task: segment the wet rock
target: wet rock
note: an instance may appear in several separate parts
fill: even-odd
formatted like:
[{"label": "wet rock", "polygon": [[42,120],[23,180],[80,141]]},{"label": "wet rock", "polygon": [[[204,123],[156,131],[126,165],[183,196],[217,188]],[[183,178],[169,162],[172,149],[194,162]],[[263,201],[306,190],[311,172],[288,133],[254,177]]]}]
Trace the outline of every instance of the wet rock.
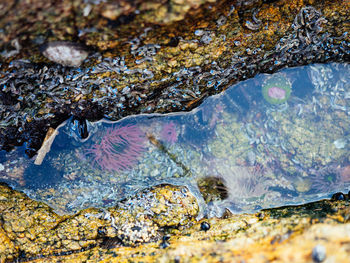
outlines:
[{"label": "wet rock", "polygon": [[341,201],[345,200],[345,195],[343,193],[339,192],[332,195],[332,200]]},{"label": "wet rock", "polygon": [[210,228],[210,224],[206,222],[202,222],[200,226],[200,229],[203,231],[208,231]]},{"label": "wet rock", "polygon": [[[128,199],[118,207],[111,208],[107,210],[101,210],[93,208],[86,209],[73,216],[58,216],[47,206],[39,202],[33,201],[22,193],[15,192],[5,185],[0,185],[0,211],[2,218],[0,225],[0,238],[2,242],[0,248],[0,259],[12,259],[18,257],[21,252],[28,259],[41,255],[46,257],[50,254],[62,255],[89,249],[99,244],[104,245],[109,240],[122,246],[135,246],[145,243],[158,241],[164,228],[184,224],[191,221],[198,211],[193,195],[182,196],[182,206],[178,205],[179,200],[176,196],[182,190],[170,187],[158,188]],[[147,210],[151,206],[157,214]]]},{"label": "wet rock", "polygon": [[[104,115],[116,119],[131,114],[143,112],[187,110],[201,102],[207,95],[219,92],[236,81],[248,78],[260,72],[272,72],[282,67],[318,62],[335,61],[349,61],[348,1],[236,1],[238,6],[229,6],[225,1],[216,5],[204,5],[203,13],[197,8],[206,1],[166,1],[162,3],[145,2],[121,3],[121,12],[101,1],[64,1],[58,4],[53,0],[32,2],[12,1],[0,11],[0,38],[6,40],[0,43],[1,52],[6,50],[17,37],[23,48],[1,62],[0,82],[1,88],[1,102],[0,149],[8,149],[30,138],[38,143],[29,146],[38,149],[49,123],[56,125],[69,116],[100,118]],[[193,199],[186,197],[172,198],[173,189],[158,190],[146,198],[138,197],[133,200],[140,205],[107,212],[94,209],[85,210],[73,216],[58,216],[48,207],[4,186],[0,186],[0,261],[6,261],[34,257],[41,261],[68,260],[77,261],[119,259],[147,260],[180,261],[203,258],[217,262],[223,258],[245,261],[264,262],[270,258],[300,262],[310,262],[310,251],[322,240],[322,245],[337,262],[347,262],[350,250],[339,249],[350,242],[348,216],[349,208],[342,203],[325,201],[310,205],[264,211],[265,217],[257,223],[255,215],[237,215],[224,219],[210,220],[211,232],[197,231],[201,227],[193,220],[198,210]],[[157,250],[160,243],[139,244],[134,249],[117,248],[107,251],[97,245],[103,243],[100,229],[109,229],[105,235],[117,236],[116,226],[123,230],[119,235],[136,231],[128,227],[122,228],[123,224],[131,224],[128,218],[133,218],[135,222],[152,222],[159,227],[167,227],[174,233],[171,246],[164,253]],[[103,71],[90,75],[86,73],[93,68],[80,68],[75,71],[60,66],[74,66],[82,63],[83,52],[78,51],[78,59],[74,61],[56,59],[59,65],[42,65],[42,57],[34,50],[44,34],[53,39],[75,39],[79,37],[81,41],[96,48],[100,52],[91,62],[94,66],[98,65]],[[135,57],[129,52],[150,43],[160,46],[151,58],[145,56]],[[216,29],[209,42],[191,38],[197,28]],[[292,229],[296,231],[283,242],[271,245],[270,241],[276,236],[282,236]],[[141,16],[132,19],[118,20],[136,9],[140,4]],[[259,2],[258,11],[253,15],[262,23],[248,24],[244,21],[254,21],[252,11],[242,7],[252,7]],[[146,217],[136,220],[137,213],[145,213],[147,205],[156,203]],[[139,25],[149,25],[149,21],[157,23],[153,32],[146,32]],[[226,23],[219,28],[216,22],[221,13],[227,17]],[[175,35],[179,40],[175,46],[163,46]],[[133,46],[130,42],[133,36],[143,43]],[[187,13],[188,19],[178,24],[169,24],[183,19]],[[158,27],[168,22],[170,27]],[[130,91],[121,94],[127,86]],[[31,59],[26,62],[17,59]],[[117,60],[118,56],[126,58]]]},{"label": "wet rock", "polygon": [[[266,258],[273,258],[282,260],[286,258],[294,262],[309,262],[311,255],[315,262],[323,262],[327,250],[327,258],[333,258],[338,262],[346,262],[349,256],[348,250],[343,249],[345,242],[350,242],[350,224],[347,220],[350,208],[347,203],[327,200],[304,205],[265,210],[263,219],[258,215],[262,214],[227,215],[225,219],[212,218],[205,221],[211,226],[209,231],[198,231],[202,225],[187,213],[193,205],[194,198],[190,196],[179,199],[171,199],[172,193],[176,193],[180,189],[168,186],[158,187],[150,191],[147,199],[140,196],[130,198],[118,207],[103,210],[91,208],[70,216],[58,216],[47,206],[31,200],[22,193],[15,192],[5,185],[0,185],[0,211],[2,218],[0,225],[0,260],[16,261],[21,256],[26,260],[40,256],[39,262],[62,260],[84,261],[88,259],[94,261],[111,259],[118,255],[118,261],[130,259],[148,261],[169,261],[177,258],[179,262],[202,258],[215,262],[221,259],[230,259],[237,256],[236,251],[240,251],[239,256],[240,261],[266,262]],[[146,208],[151,206],[165,216],[169,213],[170,217],[165,221],[160,220],[157,213],[152,213]],[[174,204],[167,208],[161,205],[164,197]],[[171,235],[171,247],[168,239]],[[183,221],[176,221],[181,217]],[[126,249],[125,246],[134,246]],[[193,210],[195,216],[197,210]],[[147,195],[147,191],[142,194]]]}]

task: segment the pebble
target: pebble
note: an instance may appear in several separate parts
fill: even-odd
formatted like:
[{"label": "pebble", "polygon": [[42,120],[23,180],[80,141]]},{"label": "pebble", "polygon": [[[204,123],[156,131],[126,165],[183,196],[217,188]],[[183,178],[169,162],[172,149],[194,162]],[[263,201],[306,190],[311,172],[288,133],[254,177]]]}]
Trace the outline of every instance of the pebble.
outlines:
[{"label": "pebble", "polygon": [[200,229],[203,231],[208,231],[210,228],[210,224],[206,222],[202,222],[200,226]]},{"label": "pebble", "polygon": [[339,192],[338,192],[334,194],[333,195],[331,199],[337,201],[341,201],[345,200],[345,197],[343,193]]},{"label": "pebble", "polygon": [[0,164],[0,171],[3,171],[5,169],[4,165]]},{"label": "pebble", "polygon": [[325,247],[319,244],[315,246],[312,251],[312,257],[313,261],[319,263],[319,262],[323,262],[325,260],[326,256],[326,251]]},{"label": "pebble", "polygon": [[43,55],[50,60],[64,66],[75,67],[79,67],[82,63],[87,57],[88,53],[84,46],[80,44],[72,42],[66,41],[55,41],[46,43],[40,47],[40,49]]}]

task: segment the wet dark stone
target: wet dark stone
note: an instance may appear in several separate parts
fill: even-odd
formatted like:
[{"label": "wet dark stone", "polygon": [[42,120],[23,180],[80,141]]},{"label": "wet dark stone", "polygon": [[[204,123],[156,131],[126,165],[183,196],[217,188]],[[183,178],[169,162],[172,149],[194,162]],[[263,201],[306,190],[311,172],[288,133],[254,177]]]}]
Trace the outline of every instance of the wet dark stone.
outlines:
[{"label": "wet dark stone", "polygon": [[78,122],[78,132],[81,138],[84,139],[88,137],[89,133],[88,134],[87,124],[85,119],[79,119]]},{"label": "wet dark stone", "polygon": [[160,248],[163,249],[164,249],[170,246],[170,244],[168,242],[164,241],[162,243],[161,241]]},{"label": "wet dark stone", "polygon": [[210,224],[206,222],[202,222],[200,228],[202,231],[208,231],[210,228]]},{"label": "wet dark stone", "polygon": [[265,216],[264,213],[261,212],[257,214],[257,216],[259,220],[263,220]]},{"label": "wet dark stone", "polygon": [[164,242],[165,242],[169,240],[170,238],[170,236],[169,235],[165,235],[165,237],[164,235],[162,239],[163,241]]},{"label": "wet dark stone", "polygon": [[119,27],[119,26],[128,24],[132,22],[135,18],[136,16],[133,12],[132,14],[126,15],[122,15],[120,16],[115,20],[108,19],[108,27],[113,28]]},{"label": "wet dark stone", "polygon": [[343,193],[339,192],[338,192],[334,194],[333,195],[331,199],[337,201],[341,201],[345,200],[345,195]]},{"label": "wet dark stone", "polygon": [[172,37],[168,43],[167,42],[166,46],[175,47],[179,44],[179,38],[175,37]]}]

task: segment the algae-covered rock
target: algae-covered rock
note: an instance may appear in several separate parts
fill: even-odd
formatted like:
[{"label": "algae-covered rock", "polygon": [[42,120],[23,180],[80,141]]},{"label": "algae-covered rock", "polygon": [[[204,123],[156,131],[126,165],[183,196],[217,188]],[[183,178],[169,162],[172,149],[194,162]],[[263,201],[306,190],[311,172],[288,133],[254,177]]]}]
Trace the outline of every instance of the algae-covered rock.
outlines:
[{"label": "algae-covered rock", "polygon": [[[0,249],[1,261],[13,261],[17,259],[44,262],[73,261],[77,262],[106,260],[114,262],[126,262],[131,258],[135,260],[168,262],[174,260],[185,262],[193,262],[204,258],[210,262],[224,261],[237,262],[263,262],[270,261],[285,262],[289,261],[310,262],[311,256],[315,247],[320,245],[324,247],[327,259],[345,263],[349,255],[348,249],[340,249],[350,240],[349,231],[349,203],[347,194],[344,201],[333,201],[325,200],[300,206],[288,207],[266,210],[253,214],[234,215],[228,214],[222,219],[214,218],[197,221],[192,220],[198,211],[193,203],[195,199],[185,190],[166,186],[147,191],[123,202],[118,207],[102,210],[93,208],[84,210],[73,216],[58,217],[46,206],[29,199],[23,194],[15,192],[3,184],[0,188],[2,200],[1,204],[6,206],[1,209],[2,218],[0,236],[2,243]],[[25,224],[17,217],[20,213],[24,221],[31,222],[36,219],[36,224]],[[167,208],[160,206],[166,200],[171,203]],[[201,225],[204,221],[208,226],[205,230]],[[181,196],[181,200],[175,196]]]},{"label": "algae-covered rock", "polygon": [[146,192],[140,193],[136,196],[121,202],[119,206],[108,209],[98,209],[92,208],[83,210],[75,215],[71,216],[58,216],[47,205],[31,200],[22,193],[15,192],[5,185],[0,185],[1,234],[2,243],[0,254],[2,259],[10,260],[20,256],[29,259],[41,256],[68,254],[98,246],[103,246],[106,242],[110,246],[133,246],[147,242],[156,241],[162,237],[164,229],[168,227],[176,227],[187,224],[192,221],[198,212],[198,207],[194,198],[187,190],[166,186]]}]

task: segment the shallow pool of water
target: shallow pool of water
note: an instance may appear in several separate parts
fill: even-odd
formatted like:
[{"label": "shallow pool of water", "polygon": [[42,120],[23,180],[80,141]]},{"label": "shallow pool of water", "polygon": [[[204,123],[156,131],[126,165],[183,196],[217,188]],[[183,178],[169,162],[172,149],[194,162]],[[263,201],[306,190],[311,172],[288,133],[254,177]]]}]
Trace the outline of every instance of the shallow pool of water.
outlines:
[{"label": "shallow pool of water", "polygon": [[76,122],[69,120],[59,127],[51,138],[52,144],[46,155],[28,160],[23,153],[23,149],[19,148],[9,153],[0,152],[0,180],[27,194],[34,199],[44,201],[60,213],[71,213],[87,207],[107,207],[150,186],[166,183],[188,186],[202,204],[204,210],[211,215],[219,215],[227,208],[236,213],[250,212],[265,208],[310,202],[331,196],[334,192],[349,190],[350,174],[349,148],[350,142],[350,66],[346,64],[319,64],[287,69],[271,75],[263,74],[230,87],[224,93],[209,98],[199,107],[191,112],[162,115],[144,115],[132,116],[117,122],[101,121],[87,124],[89,135],[85,140],[79,138]]}]

